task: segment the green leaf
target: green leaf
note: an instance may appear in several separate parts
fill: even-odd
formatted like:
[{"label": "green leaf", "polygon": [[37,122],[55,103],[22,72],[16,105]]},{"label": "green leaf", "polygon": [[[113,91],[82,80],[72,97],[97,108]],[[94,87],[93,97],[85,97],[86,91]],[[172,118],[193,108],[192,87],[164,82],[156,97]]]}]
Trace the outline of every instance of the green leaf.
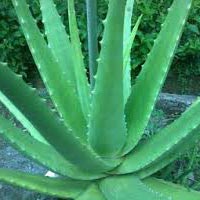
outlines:
[{"label": "green leaf", "polygon": [[58,197],[63,198],[75,198],[85,191],[89,184],[89,182],[82,181],[78,181],[64,178],[51,178],[38,175],[29,174],[24,172],[19,172],[14,170],[4,169],[0,169],[0,181],[6,182],[6,183],[32,190],[49,195]]},{"label": "green leaf", "polygon": [[66,75],[62,68],[56,60],[51,51],[48,47],[44,38],[41,34],[34,19],[31,14],[27,4],[25,0],[13,0],[13,3],[26,39],[36,64],[44,82],[53,101],[56,107],[68,128],[73,130],[75,134],[79,137],[84,141],[86,141],[86,131],[87,133],[86,121],[82,112],[79,100],[74,89],[73,85],[66,79]]},{"label": "green leaf", "polygon": [[141,170],[135,173],[141,178],[146,178],[146,177],[151,175],[163,168],[167,166],[169,164],[174,161],[180,156],[188,151],[191,147],[196,145],[197,142],[199,142],[200,138],[199,132],[200,134],[200,128],[196,129],[189,134],[188,137],[181,141],[170,150],[168,151],[160,157],[158,158],[150,164]]},{"label": "green leaf", "polygon": [[106,175],[101,175],[93,174],[87,171],[82,171],[72,164],[66,160],[55,151],[50,145],[46,145],[36,140],[32,137],[27,134],[28,133],[24,133],[19,129],[15,127],[14,127],[10,121],[0,116],[0,134],[22,153],[43,165],[57,174],[61,174],[61,175],[70,177],[74,179],[87,180],[95,179],[98,178],[103,177]]},{"label": "green leaf", "polygon": [[76,87],[76,81],[74,71],[75,66],[74,65],[72,57],[72,49],[69,38],[65,30],[65,27],[61,20],[61,18],[58,13],[56,7],[56,6],[53,1],[54,0],[47,0],[49,1],[43,0],[39,0],[40,4],[40,7],[42,15],[42,19],[45,29],[45,33],[47,37],[48,42],[48,46],[62,69],[62,72],[66,74],[65,75],[68,81],[75,87]]},{"label": "green leaf", "polygon": [[94,149],[98,153],[103,156],[113,156],[117,155],[125,143],[126,135],[124,115],[123,88],[123,26],[124,22],[125,0],[116,1],[114,0],[109,0],[109,8],[107,18],[105,21],[105,27],[100,56],[97,75],[96,79],[95,88],[93,92],[92,107],[90,122],[89,133],[89,140],[91,145]]},{"label": "green leaf", "polygon": [[87,18],[87,33],[88,49],[88,53],[89,69],[89,73],[91,89],[93,90],[95,85],[95,76],[97,72],[97,64],[98,66],[97,60],[99,55],[98,48],[98,20],[97,1],[99,0],[85,0],[86,4]]},{"label": "green leaf", "polygon": [[[136,34],[140,24],[141,23],[142,15],[138,18],[138,19],[131,33],[128,41],[126,47],[125,45],[124,56],[124,71],[126,71],[128,66],[128,64],[130,57],[131,50]],[[130,74],[130,70],[129,68],[129,72]],[[132,69],[134,69],[133,67]],[[125,75],[125,72],[124,73]]]},{"label": "green leaf", "polygon": [[156,162],[155,167],[162,166],[162,161],[167,155],[167,160],[165,160],[165,164],[163,167],[167,164],[172,161],[178,156],[191,146],[196,141],[200,138],[200,118],[193,116],[199,116],[200,112],[200,98],[179,118],[171,124],[166,127],[156,134],[149,139],[140,144],[127,156],[122,164],[118,170],[122,173],[127,173],[134,172],[140,170],[145,167],[147,167],[155,162]]},{"label": "green leaf", "polygon": [[172,183],[166,182],[165,181],[149,177],[151,178],[144,179],[143,182],[149,187],[158,192],[160,192],[164,194],[165,195],[170,196],[172,200],[199,200],[200,198],[200,192],[199,192],[189,189],[183,187]]},{"label": "green leaf", "polygon": [[[124,50],[123,54],[125,55],[125,51],[126,48],[129,42],[131,33],[132,20],[133,8],[134,4],[134,0],[127,0],[125,9],[124,26],[124,33],[123,40]],[[123,84],[124,100],[124,104],[126,103],[129,96],[131,92],[131,76],[130,72],[131,68],[130,63],[131,59],[130,56],[130,52],[128,52],[125,59],[125,56],[124,57],[123,66],[124,64],[124,77]],[[131,45],[132,47],[132,44]]]},{"label": "green leaf", "polygon": [[82,108],[82,110],[86,119],[88,118],[89,110],[89,85],[86,76],[81,49],[76,22],[75,13],[73,6],[73,0],[68,1],[68,12],[70,12],[69,16],[70,32],[74,34],[70,34],[71,38],[71,43],[67,34],[64,26],[54,4],[52,0],[47,1],[45,0],[40,0],[41,8],[43,16],[44,23],[49,46],[52,52],[62,68],[63,73],[65,73],[68,79],[77,90],[79,98]]},{"label": "green leaf", "polygon": [[106,200],[102,193],[101,192],[96,184],[91,184],[93,185],[90,185],[84,193],[79,196],[76,200],[91,200],[91,198],[94,200]]},{"label": "green leaf", "polygon": [[91,102],[90,95],[90,88],[86,75],[86,69],[85,69],[83,56],[81,48],[81,44],[79,36],[78,28],[76,18],[74,4],[74,0],[68,0],[68,12],[69,24],[70,34],[71,44],[74,51],[73,55],[73,59],[75,63],[75,67],[74,70],[77,83],[77,89],[79,94],[79,98],[82,108],[84,114],[86,119],[88,119],[88,116],[90,112],[90,100]]},{"label": "green leaf", "polygon": [[182,1],[178,0],[174,0],[167,17],[158,36],[150,53],[143,67],[141,72],[137,78],[134,86],[133,86],[131,95],[126,106],[126,111],[128,131],[128,141],[124,149],[124,153],[126,153],[133,149],[137,144],[141,137],[146,127],[155,104],[157,97],[165,79],[170,65],[176,48],[178,44],[181,34],[191,6],[192,0],[188,0]]},{"label": "green leaf", "polygon": [[133,10],[134,4],[134,0],[127,0],[125,9],[124,24],[124,42],[125,46],[128,44],[131,32],[132,20]]},{"label": "green leaf", "polygon": [[[46,141],[54,147],[56,151],[60,154],[67,160],[84,170],[97,173],[109,170],[119,164],[118,160],[111,163],[106,162],[99,157],[92,149],[85,144],[69,130],[63,123],[47,106],[38,96],[38,94],[32,90],[19,78],[8,68],[4,66],[0,66],[0,90],[3,95],[8,99],[10,104],[12,108],[17,108],[18,113],[22,114],[25,119],[37,130]],[[6,102],[2,102],[6,105]],[[18,115],[15,116],[18,118]],[[29,127],[26,128],[29,130]]]},{"label": "green leaf", "polygon": [[136,176],[132,175],[127,175],[123,176],[117,176],[104,179],[100,182],[100,188],[106,198],[110,200],[123,200],[127,199],[134,200],[141,200],[145,199],[152,200],[168,200],[170,199],[158,192],[156,192],[141,182]]},{"label": "green leaf", "polygon": [[[9,74],[9,70],[7,69],[7,65],[0,63],[0,100],[9,110],[21,123],[24,127],[25,128],[28,130],[32,137],[45,144],[49,144],[33,125],[32,123],[25,115],[20,108],[19,105],[15,105],[12,101],[7,90],[7,87],[11,84],[9,78],[11,78],[12,77],[8,77],[7,82],[3,82],[6,81],[6,75],[3,73],[6,73],[6,70]],[[15,78],[16,79],[20,79],[20,77],[16,75]],[[13,94],[15,92],[17,92],[13,90]],[[8,86],[4,86],[5,85],[6,85]],[[15,82],[14,84],[16,84]],[[29,90],[31,90],[30,88]],[[11,81],[12,83],[12,80]]]}]

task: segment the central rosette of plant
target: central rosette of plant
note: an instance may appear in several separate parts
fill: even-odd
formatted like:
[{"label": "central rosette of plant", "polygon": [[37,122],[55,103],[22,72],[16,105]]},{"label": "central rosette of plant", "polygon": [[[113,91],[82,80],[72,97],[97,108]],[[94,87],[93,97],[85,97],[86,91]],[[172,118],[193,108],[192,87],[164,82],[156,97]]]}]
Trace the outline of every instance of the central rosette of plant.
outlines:
[{"label": "central rosette of plant", "polygon": [[[42,34],[25,0],[12,0],[24,34],[43,81],[54,104],[56,112],[50,109],[45,102],[38,94],[5,66],[1,63],[0,70],[0,101],[4,103],[10,111],[22,124],[28,133],[24,133],[5,118],[0,116],[0,134],[16,146],[19,150],[59,175],[56,179],[4,169],[0,169],[0,180],[45,193],[56,196],[73,198],[79,200],[123,200],[127,199],[140,200],[146,199],[151,200],[165,200],[169,199],[180,200],[195,200],[200,199],[199,193],[188,191],[150,176],[173,161],[199,139],[200,123],[200,101],[198,100],[178,119],[151,137],[147,140],[141,139],[147,125],[154,107],[156,99],[163,84],[184,26],[192,1],[188,0],[174,0],[159,34],[149,55],[133,85],[131,85],[131,73],[130,55],[132,44],[140,22],[141,16],[131,32],[131,21],[133,0],[109,0],[107,18],[104,21],[104,31],[97,63],[94,58],[98,56],[93,43],[96,37],[92,37],[92,26],[88,30],[91,37],[89,41],[90,63],[90,84],[88,81],[78,31],[73,0],[68,0],[69,27],[70,33],[68,35],[52,0],[40,0],[40,7],[45,31],[45,35]],[[88,6],[93,4],[88,1]]]}]

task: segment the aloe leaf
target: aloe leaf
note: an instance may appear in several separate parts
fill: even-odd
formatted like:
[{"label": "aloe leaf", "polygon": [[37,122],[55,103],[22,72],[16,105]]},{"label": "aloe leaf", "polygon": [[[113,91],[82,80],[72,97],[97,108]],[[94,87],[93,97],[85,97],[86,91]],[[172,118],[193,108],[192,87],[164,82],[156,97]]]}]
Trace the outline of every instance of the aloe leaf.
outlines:
[{"label": "aloe leaf", "polygon": [[161,180],[154,178],[150,177],[148,178],[143,180],[143,181],[147,186],[156,191],[159,192],[163,193],[165,195],[170,196],[172,200],[199,200],[200,198],[200,192],[195,191],[187,188],[182,187],[182,186],[171,183]]},{"label": "aloe leaf", "polygon": [[[1,72],[0,75],[0,100],[9,110],[21,123],[24,127],[25,128],[28,130],[32,137],[43,143],[48,144],[48,143],[44,138],[32,124],[17,106],[18,105],[13,104],[9,96],[6,95],[1,89],[7,89],[5,88],[1,88],[4,87],[4,83],[3,84],[2,81],[4,82],[4,74],[5,73]],[[7,67],[7,65],[3,63],[0,63],[0,71],[4,70],[8,71],[10,71],[6,69]],[[20,79],[20,76],[16,77],[18,76],[16,75],[15,79]],[[10,80],[8,80],[7,85],[11,84],[10,83]]]},{"label": "aloe leaf", "polygon": [[87,188],[88,189],[84,191],[84,193],[79,196],[76,200],[91,200],[91,196],[93,200],[106,200],[102,193],[96,184],[92,184]]},{"label": "aloe leaf", "polygon": [[188,139],[185,139],[180,142],[171,149],[164,154],[160,157],[144,168],[135,173],[141,178],[146,178],[146,177],[151,175],[163,168],[167,166],[169,164],[174,161],[180,156],[186,152],[200,140],[200,134],[199,136],[200,131],[199,127],[198,129],[196,129],[189,134],[191,135],[186,138]]},{"label": "aloe leaf", "polygon": [[44,166],[53,171],[57,174],[70,177],[70,178],[82,180],[90,180],[106,176],[102,174],[101,175],[93,174],[87,171],[82,171],[74,165],[67,161],[50,146],[42,143],[36,140],[32,137],[27,134],[24,133],[19,129],[13,126],[11,122],[7,120],[0,116],[0,134],[22,153],[26,156],[27,156],[33,159]]},{"label": "aloe leaf", "polygon": [[130,199],[139,200],[143,199],[154,200],[170,200],[170,199],[158,192],[156,192],[141,182],[136,176],[132,175],[127,175],[129,176],[116,176],[103,179],[100,183],[100,188],[105,197],[110,200],[121,200]]},{"label": "aloe leaf", "polygon": [[124,24],[124,42],[125,46],[126,46],[129,40],[131,32],[132,20],[133,10],[134,4],[134,0],[127,0],[125,9]]},{"label": "aloe leaf", "polygon": [[48,42],[48,46],[62,69],[62,72],[65,73],[66,78],[70,81],[72,85],[76,86],[76,81],[74,73],[74,65],[72,57],[72,49],[69,38],[65,30],[65,27],[61,20],[61,18],[58,13],[56,7],[56,6],[53,1],[54,0],[47,0],[49,1],[44,0],[40,0],[40,7],[42,14],[42,20],[45,27],[45,33],[47,37]]},{"label": "aloe leaf", "polygon": [[[196,140],[200,139],[200,118],[193,116],[199,116],[200,112],[200,99],[198,99],[188,110],[183,113],[181,117],[153,136],[149,139],[137,146],[125,159],[123,163],[119,168],[119,171],[126,173],[134,172],[139,170],[159,160],[161,166],[162,162],[162,159],[164,159],[166,155],[170,154],[168,160],[170,162],[172,157],[174,160],[179,154],[184,152],[184,150],[191,146]],[[167,159],[164,163],[166,164]]]},{"label": "aloe leaf", "polygon": [[189,12],[191,6],[192,0],[188,0],[182,1],[178,0],[174,0],[167,17],[158,36],[150,53],[143,67],[141,72],[137,78],[135,84],[132,89],[130,97],[126,106],[126,112],[128,131],[128,141],[124,149],[124,153],[126,153],[133,149],[141,138],[147,124],[156,101],[156,99],[162,86],[167,74],[170,65],[176,48],[178,44],[181,34]]},{"label": "aloe leaf", "polygon": [[23,172],[16,171],[14,170],[4,169],[0,169],[0,181],[2,181],[12,185],[19,186],[24,188],[42,193],[49,195],[58,197],[63,198],[75,198],[81,194],[88,187],[89,183],[90,182],[83,181],[79,181],[63,178],[52,178],[46,177],[39,175],[35,175]]},{"label": "aloe leaf", "polygon": [[[126,47],[125,45],[124,56],[124,71],[128,70],[127,69],[130,58],[131,49],[135,38],[137,32],[140,24],[141,23],[142,15],[138,18],[138,19],[131,33],[128,41]],[[129,72],[130,74],[130,70],[129,68]],[[130,65],[129,66],[130,68]],[[125,75],[125,72],[124,73]]]},{"label": "aloe leaf", "polygon": [[49,46],[53,54],[60,64],[62,68],[63,73],[65,73],[68,79],[77,90],[82,109],[86,118],[88,117],[89,109],[89,85],[87,81],[82,55],[76,22],[75,15],[73,8],[73,0],[68,2],[69,6],[68,9],[71,13],[69,16],[70,25],[70,29],[73,34],[71,34],[71,43],[67,34],[64,26],[54,4],[52,0],[47,1],[45,0],[40,0],[41,8],[43,16],[43,23],[44,23]]},{"label": "aloe leaf", "polygon": [[81,48],[81,43],[80,41],[78,28],[76,18],[74,4],[74,0],[68,0],[68,12],[69,22],[70,34],[71,44],[74,51],[73,55],[73,59],[75,63],[74,71],[77,83],[77,89],[79,94],[79,98],[82,108],[84,114],[86,119],[88,119],[88,116],[90,112],[90,88],[86,75],[83,56]]},{"label": "aloe leaf", "polygon": [[127,100],[130,95],[131,91],[131,71],[130,58],[132,46],[138,29],[142,18],[142,14],[138,19],[130,35],[129,40],[125,47],[123,59],[124,59],[123,63],[124,69],[124,100],[124,104],[126,104]]},{"label": "aloe leaf", "polygon": [[[38,96],[38,94],[32,90],[19,78],[8,68],[4,66],[5,67],[0,67],[0,90],[3,95],[7,97],[7,98],[11,104],[12,108],[18,108],[18,113],[14,112],[16,110],[10,110],[16,115],[17,119],[20,112],[26,120],[37,130],[46,141],[54,147],[56,151],[60,154],[67,160],[84,170],[97,173],[109,170],[111,168],[117,165],[119,161],[109,163],[103,160],[89,147],[85,144],[69,130],[63,123],[47,106]],[[6,102],[2,102],[6,105]],[[26,128],[29,130],[29,127]]]},{"label": "aloe leaf", "polygon": [[88,44],[89,63],[90,82],[91,88],[92,89],[94,89],[95,81],[95,77],[97,70],[97,60],[99,52],[98,51],[98,36],[97,11],[97,1],[99,0],[86,0],[87,19],[87,26]]},{"label": "aloe leaf", "polygon": [[107,18],[105,23],[105,27],[100,56],[97,75],[96,79],[95,88],[93,92],[92,107],[90,122],[89,133],[89,140],[91,145],[95,151],[104,156],[112,156],[118,154],[125,142],[126,137],[125,122],[124,118],[123,87],[123,26],[124,22],[125,0],[115,1],[117,0],[109,0],[109,8]]},{"label": "aloe leaf", "polygon": [[86,125],[86,121],[82,112],[80,104],[74,88],[70,82],[66,80],[66,76],[61,67],[53,55],[50,48],[48,48],[46,42],[40,32],[34,19],[31,14],[27,4],[25,0],[12,0],[14,6],[20,22],[22,28],[28,44],[31,51],[36,64],[44,82],[53,101],[56,107],[60,114],[63,118],[65,123],[68,128],[73,130],[76,135],[85,141],[86,139],[86,131],[87,133]]},{"label": "aloe leaf", "polygon": [[[127,0],[125,10],[124,25],[124,29],[123,44],[124,46],[125,47],[128,45],[130,36],[131,35],[132,19],[133,8],[134,4],[134,0]],[[124,88],[123,87],[124,95],[124,103],[126,102],[130,94],[131,90],[131,77],[130,70],[131,68],[130,63],[131,59],[130,58],[130,54],[128,54],[126,59],[127,59],[126,63],[124,59],[124,80],[123,84]],[[125,51],[124,52],[125,55]]]}]

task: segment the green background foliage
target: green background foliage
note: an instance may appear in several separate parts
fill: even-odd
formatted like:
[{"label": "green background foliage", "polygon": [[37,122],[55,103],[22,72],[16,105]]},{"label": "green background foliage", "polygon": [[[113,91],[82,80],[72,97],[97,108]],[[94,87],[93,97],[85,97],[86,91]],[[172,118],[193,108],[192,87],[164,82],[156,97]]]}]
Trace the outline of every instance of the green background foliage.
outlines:
[{"label": "green background foliage", "polygon": [[[35,66],[21,30],[17,21],[16,15],[13,9],[11,2],[6,0],[2,0],[0,3],[0,60],[8,63],[11,68],[16,72],[21,74],[25,77],[32,77],[36,71],[36,67]],[[143,14],[142,21],[134,44],[132,56],[132,65],[139,67],[143,64],[157,34],[160,31],[161,25],[167,13],[167,9],[173,0],[165,2],[158,0],[136,0],[134,12],[137,14],[133,20],[133,24],[137,21],[137,16]],[[176,76],[184,88],[184,83],[188,77],[200,75],[200,20],[200,1],[195,0],[193,8],[191,12],[179,47],[177,50],[175,58],[172,65],[172,73]],[[79,29],[81,30],[80,35],[85,55],[85,59],[87,62],[87,36],[85,4],[84,0],[76,0],[76,4]],[[104,19],[107,11],[107,0],[98,1],[99,6],[98,15],[99,13],[98,29],[99,39],[101,39],[103,28],[102,19]],[[43,29],[41,21],[41,17],[39,9],[39,5],[38,1],[29,0],[32,12],[37,18],[39,27]],[[66,1],[56,0],[59,12],[66,25],[68,20],[66,9],[67,9],[67,5]]]},{"label": "green background foliage", "polygon": [[[183,35],[182,37],[174,59],[172,65],[171,70],[168,77],[172,78],[170,80],[171,85],[166,87],[167,92],[169,90],[175,93],[190,93],[191,87],[195,86],[194,85],[194,78],[200,76],[200,30],[200,2],[197,0],[193,0],[193,7],[191,10],[188,21],[184,29]],[[165,18],[168,8],[172,2],[172,0],[166,1],[150,0],[152,1],[144,0],[137,0],[137,5],[135,8],[136,15],[143,14],[142,22],[140,27],[135,41],[135,45],[133,51],[133,66],[139,66],[144,63],[146,57],[152,46],[157,34],[160,30],[162,24]],[[197,89],[192,89],[194,93],[198,93]],[[176,83],[172,84],[174,78],[176,79]],[[138,20],[135,17],[134,21]]]},{"label": "green background foliage", "polygon": [[9,65],[15,72],[24,74],[30,65],[33,63],[24,38],[20,30],[16,17],[14,9],[13,9],[10,1],[8,1],[4,0],[0,2],[0,55],[0,60],[9,63]]}]

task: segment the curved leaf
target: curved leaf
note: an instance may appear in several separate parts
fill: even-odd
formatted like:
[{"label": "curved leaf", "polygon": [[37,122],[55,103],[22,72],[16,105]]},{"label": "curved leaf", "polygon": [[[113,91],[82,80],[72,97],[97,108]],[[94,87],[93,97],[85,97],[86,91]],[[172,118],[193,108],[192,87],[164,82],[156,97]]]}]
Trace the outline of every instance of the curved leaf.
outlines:
[{"label": "curved leaf", "polygon": [[163,84],[173,57],[175,50],[177,46],[185,23],[191,6],[192,0],[186,0],[182,1],[178,0],[174,0],[167,17],[158,36],[150,53],[143,67],[141,72],[137,78],[135,84],[132,89],[132,92],[126,106],[126,112],[128,131],[128,138],[127,143],[124,149],[124,154],[125,154],[134,148],[137,144],[143,134],[148,122],[156,101],[156,99]]},{"label": "curved leaf", "polygon": [[73,86],[67,79],[65,72],[56,59],[53,55],[50,49],[47,45],[42,34],[40,32],[34,19],[31,14],[27,4],[25,0],[12,0],[22,28],[33,57],[44,82],[53,101],[55,106],[58,110],[65,123],[68,128],[73,130],[75,134],[83,140],[86,141],[86,135],[87,131],[86,122],[83,114],[81,108],[80,103],[76,94],[76,92]]},{"label": "curved leaf", "polygon": [[88,188],[89,182],[81,181],[77,181],[68,179],[60,178],[52,178],[46,177],[39,175],[35,175],[8,169],[0,169],[0,181],[6,182],[6,183],[32,190],[49,195],[58,197],[63,198],[75,198],[78,196]]},{"label": "curved leaf", "polygon": [[97,61],[99,52],[98,51],[98,26],[97,21],[98,23],[97,8],[97,1],[99,0],[85,0],[86,4],[87,18],[87,32],[88,52],[89,68],[89,72],[91,89],[93,90],[95,85],[95,77],[97,70]]},{"label": "curved leaf", "polygon": [[141,182],[136,176],[132,175],[128,175],[124,176],[119,176],[111,177],[103,179],[100,183],[100,188],[104,195],[108,200],[123,200],[127,199],[134,200],[141,200],[145,199],[152,200],[171,200],[165,196],[161,194],[163,193],[156,192]]},{"label": "curved leaf", "polygon": [[70,178],[82,180],[88,180],[100,178],[106,176],[103,174],[99,175],[97,174],[93,174],[87,171],[82,171],[74,165],[69,162],[66,160],[55,151],[50,145],[46,145],[36,140],[30,136],[26,133],[24,133],[19,129],[13,126],[11,122],[7,120],[0,116],[0,135],[1,135],[6,139],[15,147],[21,152],[27,156],[33,159],[41,164],[55,172],[57,174],[70,177]]},{"label": "curved leaf", "polygon": [[69,38],[65,30],[65,27],[61,20],[61,18],[58,13],[56,7],[56,6],[53,1],[54,0],[47,0],[49,1],[43,0],[39,0],[40,4],[40,7],[42,15],[42,19],[45,29],[45,33],[47,37],[48,45],[52,53],[62,69],[62,72],[65,73],[66,78],[70,81],[74,88],[76,87],[76,81],[74,71],[74,65],[72,57],[72,49]]},{"label": "curved leaf", "polygon": [[[13,103],[10,96],[9,95],[8,91],[4,93],[4,90],[7,89],[4,85],[5,84],[9,85],[10,83],[9,76],[7,80],[9,82],[5,83],[4,81],[6,81],[6,76],[4,73],[7,71],[9,74],[9,70],[7,69],[7,65],[2,63],[0,63],[0,100],[8,109],[21,123],[24,127],[25,128],[28,130],[32,137],[45,144],[49,144],[48,143],[37,129],[33,126],[32,122],[28,119],[19,107]],[[20,79],[20,77],[16,75],[15,74],[15,79]],[[18,90],[13,90],[13,94],[14,93]],[[34,91],[32,88],[32,92]],[[5,71],[5,72],[2,71],[6,70]],[[14,84],[16,84],[15,82]],[[30,88],[29,90],[31,90]]]},{"label": "curved leaf", "polygon": [[200,140],[200,129],[196,129],[190,133],[190,136],[180,142],[170,150],[168,151],[163,155],[141,170],[135,173],[141,178],[146,178],[146,177],[151,175],[163,168],[167,166],[169,164],[174,161],[180,156],[186,152]]},{"label": "curved leaf", "polygon": [[[123,51],[124,51],[123,54],[125,55],[125,50],[128,45],[131,33],[132,20],[133,8],[134,4],[134,0],[127,0],[125,9],[124,26],[123,44],[124,48],[125,47]],[[131,90],[131,76],[130,72],[131,68],[130,63],[131,60],[130,55],[130,51],[127,55],[127,56],[123,56],[126,57],[123,62],[124,68],[124,75],[123,86],[124,100],[124,104],[125,104],[130,94]]]},{"label": "curved leaf", "polygon": [[199,200],[200,198],[200,192],[199,192],[192,190],[183,187],[172,183],[166,182],[165,181],[149,177],[151,178],[144,179],[143,182],[149,187],[158,192],[160,192],[171,197],[172,200]]},{"label": "curved leaf", "polygon": [[[142,15],[138,18],[138,19],[131,33],[128,41],[126,47],[125,45],[124,56],[124,71],[126,71],[128,66],[128,64],[130,57],[131,50],[136,34],[140,24],[141,23]],[[130,70],[129,68],[129,72],[130,74]],[[124,73],[125,75],[125,72]]]},{"label": "curved leaf", "polygon": [[[38,96],[38,94],[32,90],[7,67],[3,66],[4,67],[0,67],[0,90],[7,98],[13,107],[18,109],[18,110],[26,119],[26,121],[30,122],[35,129],[44,137],[46,141],[54,147],[57,152],[61,154],[64,158],[84,170],[97,173],[101,172],[106,171],[113,168],[114,166],[118,165],[119,161],[111,163],[103,160],[89,147],[85,144],[68,129],[56,116]],[[7,106],[7,102],[2,102]],[[29,130],[29,127],[26,128]],[[18,115],[15,116],[18,117]]]},{"label": "curved leaf", "polygon": [[103,156],[113,156],[117,155],[125,143],[126,135],[124,115],[123,90],[123,26],[124,22],[125,0],[115,1],[117,0],[109,0],[109,8],[107,18],[105,21],[105,27],[100,56],[97,75],[96,79],[95,88],[93,94],[91,116],[90,120],[89,135],[89,142],[96,152]]},{"label": "curved leaf", "polygon": [[86,69],[85,69],[83,56],[81,48],[81,42],[80,42],[78,29],[75,12],[74,4],[74,0],[68,0],[68,12],[69,24],[70,34],[71,44],[74,51],[73,57],[74,63],[75,61],[75,66],[74,70],[76,78],[77,83],[77,87],[79,95],[79,99],[82,106],[83,113],[85,114],[85,118],[88,119],[88,116],[90,112],[90,100],[91,102],[90,86],[87,79],[86,74]]},{"label": "curved leaf", "polygon": [[[172,156],[174,160],[179,154],[192,145],[197,139],[200,139],[200,118],[195,116],[200,116],[200,98],[179,118],[171,124],[166,127],[156,134],[151,137],[151,138],[140,144],[127,156],[122,164],[119,168],[119,171],[123,173],[128,173],[137,171],[152,164],[158,160],[158,163],[162,164],[162,159],[165,159],[165,155],[169,157],[169,162],[171,162]],[[164,163],[166,164],[167,159]]]},{"label": "curved leaf", "polygon": [[91,198],[94,200],[106,200],[102,193],[101,192],[96,184],[91,184],[93,185],[90,185],[84,193],[79,196],[76,200],[91,200]]}]

